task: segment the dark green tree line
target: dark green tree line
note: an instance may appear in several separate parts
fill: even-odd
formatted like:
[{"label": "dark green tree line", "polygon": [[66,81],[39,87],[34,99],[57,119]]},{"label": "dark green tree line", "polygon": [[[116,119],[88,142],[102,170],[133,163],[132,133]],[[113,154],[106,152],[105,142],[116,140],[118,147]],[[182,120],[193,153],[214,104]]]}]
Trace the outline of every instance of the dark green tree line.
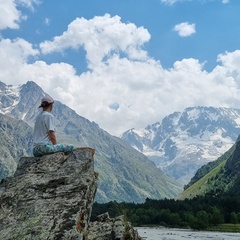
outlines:
[{"label": "dark green tree line", "polygon": [[144,203],[138,204],[121,202],[123,203],[118,203],[114,201],[102,204],[98,203],[94,203],[92,213],[92,221],[99,215],[103,213],[108,212],[111,218],[121,215],[125,215],[130,222],[135,226],[148,225],[159,225],[173,227],[189,227],[193,229],[205,229],[211,226],[215,226],[224,223],[231,223],[235,224],[240,223],[240,198],[220,197],[204,196],[206,197],[198,197],[191,199],[180,200],[168,199],[157,200],[147,199]]}]

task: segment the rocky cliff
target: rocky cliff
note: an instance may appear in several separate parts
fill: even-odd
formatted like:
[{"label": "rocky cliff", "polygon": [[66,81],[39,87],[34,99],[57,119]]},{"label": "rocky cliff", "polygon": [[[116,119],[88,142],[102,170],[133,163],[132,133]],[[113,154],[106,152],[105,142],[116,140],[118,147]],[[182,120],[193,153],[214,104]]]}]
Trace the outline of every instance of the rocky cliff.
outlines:
[{"label": "rocky cliff", "polygon": [[[94,150],[90,148],[82,148],[73,150],[68,156],[61,152],[50,155],[47,155],[40,158],[28,157],[21,158],[14,176],[2,180],[0,186],[0,233],[1,239],[8,240],[42,240],[59,239],[57,240],[93,239],[88,234],[89,222],[93,203],[97,188],[98,175],[94,170]],[[115,239],[107,237],[106,231],[101,233],[103,236],[95,239]],[[91,232],[94,231],[91,224]],[[118,236],[121,231],[118,230]],[[124,239],[123,237],[118,239]]]}]

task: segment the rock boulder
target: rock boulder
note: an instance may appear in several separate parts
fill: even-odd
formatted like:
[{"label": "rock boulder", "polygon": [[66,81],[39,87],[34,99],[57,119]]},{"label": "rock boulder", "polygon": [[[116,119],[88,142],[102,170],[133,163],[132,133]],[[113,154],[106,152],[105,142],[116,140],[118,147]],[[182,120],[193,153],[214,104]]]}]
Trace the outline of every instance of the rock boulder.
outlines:
[{"label": "rock boulder", "polygon": [[141,239],[137,233],[125,219],[121,216],[111,219],[106,213],[98,217],[97,221],[90,223],[90,218],[95,195],[97,190],[97,185],[98,175],[94,170],[94,149],[88,148],[74,149],[68,156],[61,152],[44,156],[40,158],[32,157],[25,157],[21,158],[14,176],[2,180],[0,184],[0,239],[3,240],[128,240],[137,240]]},{"label": "rock boulder", "polygon": [[0,233],[1,239],[8,240],[12,240],[16,239],[23,240],[72,239],[82,239],[84,235],[87,235],[87,229],[94,199],[97,188],[97,173],[94,172],[94,165],[93,160],[94,150],[89,148],[84,148],[80,149],[76,149],[67,156],[62,152],[44,156],[40,158],[32,157],[25,157],[20,159],[17,169],[13,177],[2,180],[0,187]]}]

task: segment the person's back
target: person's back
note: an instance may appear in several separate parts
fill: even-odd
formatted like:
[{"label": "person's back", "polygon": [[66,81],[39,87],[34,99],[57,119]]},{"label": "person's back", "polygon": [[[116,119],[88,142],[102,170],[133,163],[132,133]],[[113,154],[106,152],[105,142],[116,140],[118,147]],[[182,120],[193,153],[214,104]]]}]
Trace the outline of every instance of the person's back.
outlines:
[{"label": "person's back", "polygon": [[55,129],[54,118],[52,114],[50,113],[52,110],[54,101],[51,97],[47,96],[46,96],[42,99],[41,103],[40,108],[43,108],[43,110],[36,118],[34,127],[33,144],[33,154],[35,157],[39,157],[44,155],[62,151],[63,152],[67,152],[71,151],[74,147],[73,145],[59,144],[57,144],[57,142],[55,134]]},{"label": "person's back", "polygon": [[50,130],[55,131],[54,125],[53,116],[51,113],[44,111],[40,112],[36,118],[34,130],[34,136],[33,143],[34,141],[34,146],[37,145],[51,144],[51,142],[49,139],[48,131]]}]

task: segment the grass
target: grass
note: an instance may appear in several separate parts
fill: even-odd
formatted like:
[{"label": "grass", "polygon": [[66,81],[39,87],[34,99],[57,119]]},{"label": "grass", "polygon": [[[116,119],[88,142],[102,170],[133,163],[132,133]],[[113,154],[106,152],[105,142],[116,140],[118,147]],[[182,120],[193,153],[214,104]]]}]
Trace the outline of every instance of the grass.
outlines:
[{"label": "grass", "polygon": [[221,225],[213,226],[210,227],[206,230],[212,231],[227,232],[240,232],[240,224],[219,224]]}]

